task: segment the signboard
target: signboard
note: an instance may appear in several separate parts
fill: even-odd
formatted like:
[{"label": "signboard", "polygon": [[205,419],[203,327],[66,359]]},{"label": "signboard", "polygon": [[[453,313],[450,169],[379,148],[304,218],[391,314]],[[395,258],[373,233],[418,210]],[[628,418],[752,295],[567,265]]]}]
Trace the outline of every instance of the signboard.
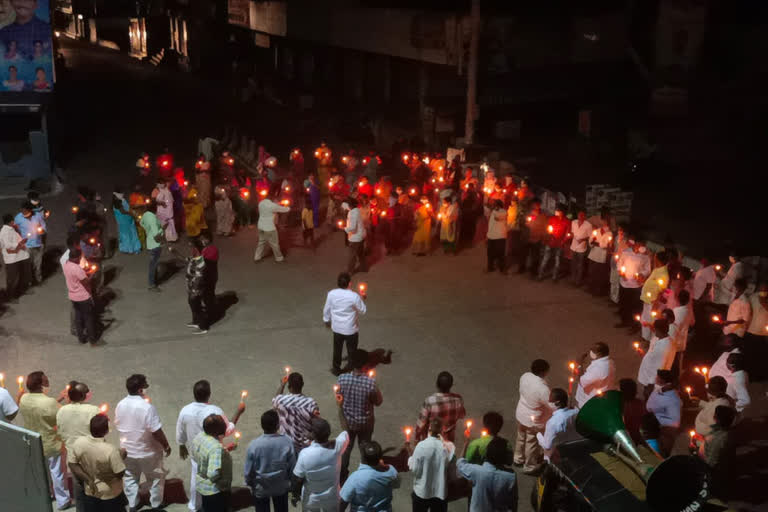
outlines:
[{"label": "signboard", "polygon": [[50,20],[49,0],[0,0],[0,91],[11,92],[31,91],[36,92],[52,92],[54,76],[53,72],[52,35]]},{"label": "signboard", "polygon": [[239,25],[250,29],[250,0],[228,0],[228,21],[230,24]]}]

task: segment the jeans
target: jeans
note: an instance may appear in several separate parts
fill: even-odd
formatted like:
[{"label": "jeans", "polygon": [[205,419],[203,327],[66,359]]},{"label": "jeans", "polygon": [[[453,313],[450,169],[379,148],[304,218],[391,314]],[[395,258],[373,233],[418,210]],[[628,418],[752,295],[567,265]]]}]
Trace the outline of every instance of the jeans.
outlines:
[{"label": "jeans", "polygon": [[571,269],[571,278],[572,282],[578,286],[582,284],[584,276],[585,261],[588,253],[586,251],[581,253],[577,252],[572,252]]},{"label": "jeans", "polygon": [[538,262],[541,255],[542,243],[540,242],[527,242],[522,245],[518,272],[522,274],[527,271],[533,274],[536,272]]},{"label": "jeans", "polygon": [[340,369],[343,346],[346,342],[348,358],[353,351],[357,349],[359,333],[355,333],[350,335],[345,335],[334,332],[333,335],[333,352],[332,367],[336,370]]},{"label": "jeans", "polygon": [[149,249],[150,256],[148,278],[148,284],[150,288],[156,287],[156,279],[157,269],[159,261],[162,251],[162,247],[158,247],[153,249]]},{"label": "jeans", "polygon": [[538,279],[543,279],[545,270],[548,264],[550,259],[554,257],[554,265],[552,273],[552,277],[553,281],[557,281],[559,272],[562,253],[564,251],[559,247],[552,247],[548,245],[545,248],[544,253],[539,266],[538,275]]},{"label": "jeans", "polygon": [[42,266],[44,250],[43,246],[38,247],[29,247],[28,251],[30,255],[31,269],[32,276],[36,285],[42,283]]},{"label": "jeans", "polygon": [[280,249],[279,242],[279,238],[277,230],[267,231],[258,230],[258,242],[254,257],[254,261],[258,261],[262,259],[267,245],[268,243],[272,251],[277,262],[283,261],[284,258]]},{"label": "jeans", "polygon": [[265,497],[260,498],[258,497],[253,497],[255,512],[270,512],[270,501],[271,499],[273,512],[288,512],[288,493],[279,496]]},{"label": "jeans", "polygon": [[351,428],[348,430],[349,438],[349,443],[342,457],[342,465],[340,475],[342,484],[345,481],[349,474],[348,467],[352,449],[355,443],[355,439],[359,439],[360,442],[365,441],[369,441],[372,439],[373,429],[373,423],[371,426],[366,428],[355,430]]},{"label": "jeans", "polygon": [[75,312],[75,328],[77,337],[81,343],[94,342],[98,339],[96,315],[93,298],[82,301],[71,301]]},{"label": "jeans", "polygon": [[505,272],[505,248],[507,241],[506,239],[487,239],[487,270],[490,272],[494,270],[497,265],[500,272]]},{"label": "jeans", "polygon": [[365,244],[364,240],[359,242],[349,242],[349,252],[348,271],[350,274],[354,274],[356,268],[356,264],[359,263],[359,270],[365,272],[367,269],[365,259]]},{"label": "jeans", "polygon": [[209,326],[208,314],[203,307],[203,295],[197,295],[195,296],[189,296],[188,301],[192,315],[192,323],[198,326],[202,330],[208,330]]},{"label": "jeans", "polygon": [[447,512],[447,501],[439,498],[434,498],[424,499],[419,497],[414,493],[412,493],[412,508],[413,512]]},{"label": "jeans", "polygon": [[220,492],[213,495],[202,495],[202,508],[203,512],[228,512],[230,509],[230,492]]}]

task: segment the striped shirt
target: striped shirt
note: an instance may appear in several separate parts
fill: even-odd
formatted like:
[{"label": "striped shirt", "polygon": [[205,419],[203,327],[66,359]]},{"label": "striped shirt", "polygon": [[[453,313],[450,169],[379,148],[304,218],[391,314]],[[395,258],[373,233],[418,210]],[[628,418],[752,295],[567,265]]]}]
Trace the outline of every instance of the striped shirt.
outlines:
[{"label": "striped shirt", "polygon": [[311,420],[314,416],[319,415],[319,409],[315,400],[302,394],[284,394],[275,396],[272,402],[272,406],[278,413],[280,421],[280,432],[291,438],[296,448],[296,454],[304,447],[308,446],[311,442],[310,435]]},{"label": "striped shirt", "polygon": [[208,496],[230,491],[232,479],[232,461],[229,453],[216,438],[202,432],[194,438],[190,452],[192,458],[197,465],[197,472],[195,476],[195,483],[197,492],[204,496]]}]

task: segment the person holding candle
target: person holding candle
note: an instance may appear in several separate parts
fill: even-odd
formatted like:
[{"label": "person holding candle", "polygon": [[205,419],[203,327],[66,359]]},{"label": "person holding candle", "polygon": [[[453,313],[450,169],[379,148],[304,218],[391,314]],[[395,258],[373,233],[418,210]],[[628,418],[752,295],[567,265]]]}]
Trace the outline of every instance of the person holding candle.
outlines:
[{"label": "person holding candle", "polygon": [[0,384],[0,420],[9,423],[13,422],[18,413],[19,409],[16,400],[14,400],[10,393],[4,386],[4,382]]},{"label": "person holding candle", "polygon": [[500,437],[494,437],[487,445],[486,460],[481,465],[471,463],[464,457],[470,443],[465,442],[463,456],[457,460],[458,474],[472,483],[472,493],[468,512],[506,511],[516,512],[518,507],[518,487],[516,475],[512,469],[507,466],[507,441]]},{"label": "person holding candle", "polygon": [[[732,352],[727,357],[726,364],[727,370],[723,376],[726,380],[728,384],[727,389],[727,394],[735,400],[735,404],[736,410],[740,413],[751,404],[751,398],[748,391],[749,377],[745,369],[745,354]],[[710,373],[710,380],[713,376]]]},{"label": "person holding candle", "polygon": [[610,351],[608,345],[602,342],[597,342],[591,346],[588,355],[590,359],[590,363],[586,370],[579,369],[578,384],[575,397],[579,409],[592,397],[602,392],[615,389],[615,365],[613,361],[610,357]]},{"label": "person holding candle", "polygon": [[[179,413],[176,426],[176,440],[179,447],[179,455],[182,460],[187,459],[192,442],[202,431],[204,419],[213,414],[220,416],[226,420],[226,435],[234,433],[235,426],[246,409],[245,402],[241,399],[230,423],[226,418],[221,408],[209,402],[211,394],[211,387],[208,380],[199,380],[193,386],[193,393],[194,401],[184,406]],[[188,507],[190,511],[195,512],[201,508],[201,495],[196,492],[196,482],[197,466],[194,460],[190,457],[191,473]]]},{"label": "person holding candle", "polygon": [[148,290],[159,293],[160,289],[157,285],[157,269],[162,250],[162,245],[164,234],[162,225],[156,214],[157,208],[157,204],[153,201],[148,205],[146,210],[141,217],[140,224],[145,231],[146,235],[146,246],[150,256],[148,275]]},{"label": "person holding candle", "polygon": [[735,284],[736,280],[746,277],[747,271],[746,264],[741,259],[740,255],[735,251],[730,251],[729,258],[730,266],[727,272],[717,271],[719,277],[721,277],[720,281],[716,283],[715,289],[714,302],[721,305],[729,305],[735,298]]},{"label": "person holding candle", "polygon": [[57,507],[61,510],[71,507],[71,497],[65,481],[65,477],[62,467],[62,442],[56,430],[56,418],[59,408],[59,404],[55,398],[46,395],[50,385],[48,377],[41,371],[36,371],[29,374],[26,379],[26,393],[22,392],[19,402],[19,409],[24,420],[24,427],[40,434],[42,440],[43,454],[47,461]]},{"label": "person holding candle", "polygon": [[[664,251],[656,254],[655,259],[656,263],[656,267],[645,280],[642,287],[640,297],[643,304],[643,309],[641,315],[642,326],[641,331],[643,339],[650,342],[652,333],[649,324],[652,320],[651,312],[656,309],[660,309],[660,297],[663,292],[669,285],[669,274],[667,264],[669,260],[669,252]],[[639,271],[640,278],[644,279],[644,275]]]},{"label": "person holding candle", "polygon": [[440,240],[445,254],[451,253],[456,254],[457,228],[457,223],[459,216],[459,210],[457,202],[453,196],[445,196],[439,211],[440,225]]},{"label": "person holding candle", "polygon": [[[500,413],[493,411],[489,411],[483,415],[482,421],[483,427],[482,431],[484,434],[480,437],[467,442],[468,446],[465,452],[465,457],[467,461],[473,464],[481,464],[485,461],[488,444],[499,435],[504,423],[504,418]],[[512,463],[514,452],[514,447],[511,442],[508,442],[507,453],[507,462]],[[472,429],[468,429],[470,433]]]},{"label": "person holding candle", "polygon": [[660,318],[653,321],[654,336],[651,340],[648,350],[644,355],[638,371],[637,381],[643,386],[645,395],[648,396],[657,380],[657,370],[670,370],[674,356],[675,348],[669,335],[669,323],[667,319]]},{"label": "person holding candle", "polygon": [[538,270],[538,281],[544,280],[545,275],[545,271],[551,259],[554,259],[554,265],[552,271],[552,280],[556,283],[559,277],[560,264],[564,246],[567,240],[567,236],[570,230],[570,224],[567,218],[564,217],[565,206],[558,203],[554,215],[549,217],[547,224],[547,230],[548,234],[544,241],[545,246],[544,251]]},{"label": "person holding candle", "polygon": [[340,492],[341,501],[338,512],[345,512],[350,505],[353,512],[392,512],[392,489],[399,487],[399,478],[397,470],[392,466],[382,462],[382,449],[379,443],[374,441],[360,441],[361,462],[358,470],[349,475]]},{"label": "person holding candle", "polygon": [[540,468],[543,454],[542,449],[537,440],[537,435],[544,431],[547,422],[553,413],[549,405],[550,389],[546,380],[550,367],[549,363],[542,359],[536,359],[531,363],[530,372],[523,373],[519,382],[519,398],[516,409],[517,433],[514,455],[514,463],[518,466],[523,466],[523,474],[535,474]]},{"label": "person holding candle", "polygon": [[500,273],[506,274],[506,255],[505,255],[507,239],[507,212],[501,199],[491,199],[488,214],[487,247],[487,265],[486,272],[493,272],[497,266]]},{"label": "person holding candle", "polygon": [[735,401],[727,393],[727,383],[726,379],[719,375],[710,378],[707,384],[707,396],[708,400],[700,400],[698,403],[700,410],[695,419],[695,429],[698,435],[702,436],[705,440],[712,434],[712,427],[715,423],[714,410],[719,406],[723,406],[735,408]]},{"label": "person holding candle", "polygon": [[768,282],[760,282],[756,293],[752,295],[750,302],[752,313],[751,319],[744,336],[744,344],[748,358],[747,370],[752,379],[756,381],[761,381],[768,377],[768,370],[765,363],[768,359]]},{"label": "person holding candle", "polygon": [[444,428],[443,422],[438,418],[432,418],[429,423],[429,436],[413,447],[410,441],[406,441],[405,447],[409,456],[407,463],[409,469],[413,474],[413,482],[412,503],[414,512],[447,512],[447,476],[448,466],[455,454],[455,447],[453,442],[444,439],[441,435]]},{"label": "person holding candle", "polygon": [[230,236],[232,235],[235,216],[231,201],[227,194],[226,188],[220,186],[215,188],[214,193],[214,203],[216,214],[216,234],[222,236]]},{"label": "person holding candle", "polygon": [[151,195],[152,199],[157,206],[156,212],[157,218],[163,227],[165,239],[169,242],[175,242],[178,238],[174,220],[174,197],[168,185],[171,178],[160,177],[156,186]]},{"label": "person holding candle", "polygon": [[273,184],[270,188],[270,193],[268,197],[260,201],[258,205],[259,218],[257,223],[258,233],[258,244],[254,254],[254,262],[259,262],[263,257],[267,244],[269,244],[274,256],[276,262],[281,262],[285,259],[280,249],[279,238],[275,221],[275,217],[277,213],[286,213],[290,211],[290,207],[283,206],[275,202],[281,191],[279,184]]},{"label": "person holding candle", "polygon": [[557,446],[563,443],[579,439],[582,437],[576,432],[575,425],[575,421],[579,410],[568,406],[569,399],[568,394],[563,388],[553,388],[549,395],[549,407],[554,410],[551,417],[547,421],[543,432],[537,432],[536,435],[537,442],[543,451],[544,458],[548,463],[554,454]]},{"label": "person holding candle", "polygon": [[118,248],[120,252],[128,254],[138,254],[141,250],[141,243],[138,236],[135,219],[131,213],[129,204],[121,188],[117,187],[113,193],[112,208],[118,230]]},{"label": "person holding candle", "polygon": [[595,296],[603,296],[608,295],[611,283],[610,278],[610,271],[609,254],[613,239],[613,235],[608,224],[606,223],[596,229],[597,233],[593,235],[590,241],[590,248],[588,258],[588,288],[591,294]]},{"label": "person holding candle", "polygon": [[[282,379],[276,394],[272,401],[272,406],[279,416],[280,429],[281,433],[286,435],[293,441],[296,455],[311,443],[311,422],[313,418],[319,416],[320,412],[317,402],[312,398],[302,394],[304,383],[303,376],[297,372],[293,372]],[[289,393],[284,395],[286,383]]]},{"label": "person holding candle", "polygon": [[333,331],[333,340],[332,373],[338,375],[341,371],[341,359],[343,347],[346,343],[348,358],[358,348],[359,316],[366,313],[365,297],[350,289],[351,275],[344,271],[337,277],[337,288],[328,292],[323,311],[323,322]]},{"label": "person holding candle", "polygon": [[690,292],[685,289],[678,291],[677,298],[678,306],[672,310],[674,317],[674,324],[670,328],[670,333],[673,342],[672,345],[675,351],[678,362],[678,369],[682,369],[684,355],[687,345],[689,330],[695,321],[693,308],[690,302]]},{"label": "person holding candle", "polygon": [[618,328],[629,328],[631,333],[637,332],[641,328],[634,320],[635,315],[640,314],[643,309],[643,302],[639,299],[643,280],[651,273],[651,261],[647,253],[647,246],[641,241],[629,237],[628,242],[629,247],[622,252],[618,254],[619,258],[616,263],[619,273],[619,313],[621,321],[613,327]]},{"label": "person holding candle", "polygon": [[13,214],[4,214],[3,219],[3,225],[0,229],[0,248],[2,252],[6,282],[6,299],[14,304],[30,284],[30,269],[29,252],[26,247],[27,239],[23,237],[17,232]]},{"label": "person holding candle", "polygon": [[465,417],[466,413],[462,396],[451,391],[454,382],[452,374],[446,371],[438,373],[436,381],[437,392],[427,397],[422,405],[416,424],[415,433],[415,440],[419,441],[427,438],[429,426],[434,419],[439,419],[442,426],[441,434],[444,440],[453,442],[455,438],[456,426],[460,420]]},{"label": "person holding candle", "polygon": [[682,402],[675,386],[674,377],[671,371],[663,369],[658,369],[656,375],[654,390],[650,395],[646,403],[646,409],[655,415],[661,426],[661,434],[660,439],[661,453],[666,456],[670,453],[680,426],[681,418]]},{"label": "person holding candle", "polygon": [[91,290],[90,275],[92,271],[87,272],[81,266],[82,253],[79,248],[74,247],[69,250],[69,259],[62,267],[68,292],[68,297],[72,304],[75,314],[75,330],[80,343],[95,343],[99,340],[98,319]]},{"label": "person holding candle", "polygon": [[[211,414],[204,419],[202,427],[203,431],[191,441],[190,454],[198,469],[196,475],[196,490],[200,493],[203,512],[226,512],[230,510],[229,504],[231,491],[232,477],[232,460],[229,451],[237,445],[223,446],[222,440],[226,434],[227,426],[226,422],[222,416],[215,414]],[[153,505],[156,509],[161,507]]]},{"label": "person holding candle", "polygon": [[172,450],[164,432],[156,408],[144,396],[144,390],[149,387],[146,376],[139,374],[132,374],[126,381],[127,396],[120,401],[115,408],[115,423],[121,438],[121,447],[126,449],[124,487],[129,506],[133,509],[137,509],[139,505],[139,483],[143,473],[149,485],[150,505],[154,508],[160,508],[163,502],[165,478],[166,472],[163,466],[163,455],[170,456]]},{"label": "person holding candle", "polygon": [[520,209],[521,215],[527,215],[520,221],[521,227],[521,235],[522,245],[518,270],[519,275],[528,271],[534,276],[537,270],[543,244],[547,235],[548,217],[542,213],[540,200],[533,200],[529,211]]},{"label": "person holding candle", "polygon": [[574,285],[578,287],[582,285],[584,273],[589,246],[588,242],[593,233],[593,227],[591,223],[586,220],[586,212],[583,208],[579,208],[577,214],[577,219],[573,220],[570,227],[572,238],[570,249],[572,254],[571,263],[571,280]]},{"label": "person holding candle", "polygon": [[734,334],[743,338],[752,318],[752,308],[750,303],[744,294],[747,287],[747,281],[743,278],[738,278],[733,284],[733,299],[729,305],[726,320],[721,322],[723,335]]},{"label": "person holding candle", "polygon": [[342,428],[349,433],[349,444],[343,455],[341,472],[342,481],[346,479],[351,451],[356,438],[362,442],[371,440],[375,425],[374,408],[381,405],[383,401],[383,396],[374,378],[369,377],[364,371],[367,360],[367,352],[355,349],[350,355],[349,360],[353,368],[353,372],[340,375],[338,379],[341,412],[340,417]]},{"label": "person holding candle", "polygon": [[414,212],[415,230],[413,236],[411,247],[412,253],[417,256],[424,256],[430,252],[431,247],[432,225],[434,214],[428,199],[426,196],[421,196],[419,201],[420,203]]},{"label": "person holding candle", "polygon": [[270,500],[274,512],[288,512],[288,492],[290,488],[291,478],[296,462],[296,454],[293,440],[286,435],[278,433],[280,422],[277,412],[270,409],[261,416],[261,426],[264,434],[251,442],[247,450],[244,471],[246,485],[250,487],[256,512],[270,512]]},{"label": "person holding candle", "polygon": [[45,218],[43,212],[36,212],[34,207],[28,200],[21,205],[20,211],[16,216],[14,220],[18,230],[26,240],[25,246],[30,256],[29,260],[31,265],[31,276],[34,284],[40,284],[43,278],[42,273],[42,267],[43,255],[45,250],[44,243],[44,236],[47,230]]}]

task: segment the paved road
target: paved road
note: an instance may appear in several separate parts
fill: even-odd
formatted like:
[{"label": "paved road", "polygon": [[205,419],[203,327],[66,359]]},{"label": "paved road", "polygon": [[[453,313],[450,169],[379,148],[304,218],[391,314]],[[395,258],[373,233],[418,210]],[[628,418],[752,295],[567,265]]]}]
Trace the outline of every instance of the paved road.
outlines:
[{"label": "paved road", "polygon": [[[114,321],[106,333],[103,347],[81,346],[68,332],[69,307],[63,278],[57,270],[44,284],[1,313],[0,370],[10,377],[43,368],[56,391],[73,379],[86,381],[94,392],[93,402],[115,405],[124,395],[124,378],[135,371],[148,375],[151,386],[148,391],[171,438],[179,408],[192,400],[191,387],[195,380],[206,377],[213,385],[213,401],[229,412],[236,406],[241,389],[249,389],[248,408],[239,425],[246,441],[260,435],[259,417],[268,407],[285,365],[304,374],[307,394],[316,398],[323,414],[339,432],[331,388],[336,379],[330,374],[331,334],[320,321],[325,294],[344,265],[346,254],[340,233],[328,235],[315,253],[299,247],[289,248],[286,263],[251,261],[257,232],[245,231],[233,238],[218,241],[221,251],[219,293],[235,294],[238,300],[206,336],[193,336],[184,326],[190,319],[182,274],[176,274],[163,284],[160,295],[146,292],[147,255],[118,255],[104,266],[116,275],[108,285],[115,297],[108,306]],[[639,360],[628,337],[612,328],[614,318],[606,300],[596,299],[565,284],[537,283],[526,278],[483,274],[485,250],[480,246],[453,257],[438,253],[421,259],[406,254],[378,259],[369,272],[354,279],[369,284],[368,314],[361,321],[361,347],[394,349],[393,365],[380,368],[377,377],[385,399],[377,412],[375,438],[385,446],[400,446],[402,426],[414,423],[422,399],[432,392],[437,372],[447,369],[455,375],[455,390],[464,396],[469,415],[477,421],[487,410],[499,410],[507,420],[501,435],[514,440],[518,380],[534,358],[545,358],[552,364],[551,386],[567,386],[567,364],[595,341],[608,341],[620,377],[636,375]],[[158,123],[130,124],[130,118],[147,116],[147,110],[116,107],[114,116],[106,119],[107,131],[90,124],[100,119],[99,106],[82,105],[83,144],[71,151],[67,170],[72,184],[90,182],[107,198],[114,182],[126,179],[138,150],[137,139],[159,148],[170,122],[161,111]],[[71,219],[68,210],[75,195],[71,186],[59,196],[45,199],[52,212],[50,247],[60,246]],[[206,128],[203,121],[182,123],[172,135],[178,157],[194,158],[191,141]],[[188,479],[188,466],[174,453],[167,462],[170,478]],[[407,475],[396,494],[394,510],[409,509],[410,479]],[[533,479],[520,476],[521,510],[527,510]],[[243,485],[242,471],[245,449],[234,452],[235,485]],[[282,235],[288,246],[299,235],[288,231]],[[465,511],[464,501],[451,504],[450,511]],[[15,207],[15,201],[2,201],[2,211]],[[170,113],[180,113],[179,104],[170,102]],[[168,511],[185,510],[182,505],[168,507]],[[67,116],[77,110],[68,105]],[[153,87],[136,85],[145,92]],[[113,432],[108,440],[118,442]]]}]

